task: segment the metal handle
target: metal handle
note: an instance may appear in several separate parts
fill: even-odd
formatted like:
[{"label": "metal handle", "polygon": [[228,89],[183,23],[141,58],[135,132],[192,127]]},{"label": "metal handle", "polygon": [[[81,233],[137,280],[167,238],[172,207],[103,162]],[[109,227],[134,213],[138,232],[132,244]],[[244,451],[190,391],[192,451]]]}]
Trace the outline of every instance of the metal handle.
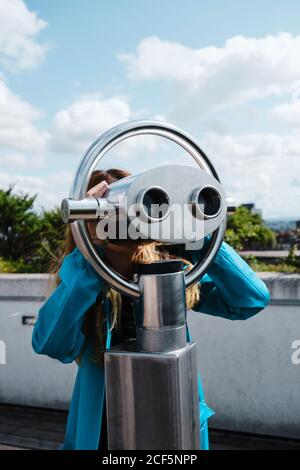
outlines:
[{"label": "metal handle", "polygon": [[[196,162],[201,169],[212,175],[220,182],[218,175],[209,159],[201,149],[198,143],[191,136],[174,125],[152,120],[134,120],[115,126],[103,134],[90,146],[81,161],[75,175],[69,195],[71,199],[82,200],[86,198],[87,187],[94,169],[109,150],[120,142],[133,136],[149,134],[160,136],[169,139],[183,148]],[[96,271],[107,282],[116,290],[135,298],[140,297],[140,289],[138,284],[123,277],[104,262],[98,253],[90,237],[85,220],[75,220],[70,226],[77,246]],[[185,276],[185,289],[189,288],[199,280],[205,272],[216,254],[222,242],[226,228],[226,216],[218,229],[213,232],[208,249],[203,259],[197,263]],[[96,210],[92,206],[91,211]]]}]

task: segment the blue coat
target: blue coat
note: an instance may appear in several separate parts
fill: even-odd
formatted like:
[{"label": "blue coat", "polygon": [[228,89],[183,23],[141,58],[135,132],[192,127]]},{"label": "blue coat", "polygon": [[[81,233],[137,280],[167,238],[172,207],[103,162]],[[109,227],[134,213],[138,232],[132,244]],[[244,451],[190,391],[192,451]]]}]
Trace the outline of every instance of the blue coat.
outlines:
[{"label": "blue coat", "polygon": [[[101,429],[105,384],[104,368],[89,361],[93,346],[86,340],[82,330],[84,317],[89,307],[93,305],[104,284],[102,279],[85,259],[76,247],[64,260],[59,272],[61,282],[40,309],[32,334],[32,347],[36,353],[43,354],[58,360],[62,363],[70,363],[78,357],[84,343],[82,364],[78,369],[69,411],[64,444],[60,449],[96,450],[98,446]],[[244,320],[263,310],[270,302],[270,294],[265,284],[250,267],[230,245],[223,241],[217,254],[205,274],[201,279],[201,302],[193,309],[196,311],[233,320]],[[209,449],[207,419],[214,414],[205,402],[199,373],[198,376],[201,450]],[[110,301],[106,299],[104,306],[105,315],[109,325],[111,309]],[[194,261],[200,255],[201,250],[190,252],[190,259]],[[107,336],[106,349],[110,347],[111,334]],[[187,341],[192,340],[187,324]],[[206,244],[209,237],[205,237]]]}]

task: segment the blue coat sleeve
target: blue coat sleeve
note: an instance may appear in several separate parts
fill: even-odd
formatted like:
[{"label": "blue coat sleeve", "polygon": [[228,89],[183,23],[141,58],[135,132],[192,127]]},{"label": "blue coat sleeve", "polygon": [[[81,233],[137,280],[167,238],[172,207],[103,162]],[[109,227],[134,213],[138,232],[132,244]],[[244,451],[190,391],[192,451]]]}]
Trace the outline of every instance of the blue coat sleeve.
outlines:
[{"label": "blue coat sleeve", "polygon": [[76,247],[71,253],[66,256],[59,271],[59,275],[61,282],[46,301],[39,311],[37,320],[34,327],[32,335],[32,346],[34,351],[39,354],[44,354],[56,359],[63,363],[69,363],[78,357],[85,338],[82,329],[84,316],[90,306],[94,304],[98,295],[102,288],[103,282],[100,278]]},{"label": "blue coat sleeve", "polygon": [[[200,302],[192,309],[200,312],[233,320],[244,320],[254,315],[264,309],[270,303],[270,294],[265,284],[246,262],[227,242],[223,241],[215,257],[209,266],[207,271],[200,280]],[[193,252],[192,258],[199,257],[204,248],[197,253]],[[205,240],[204,249],[208,241],[208,236]]]}]

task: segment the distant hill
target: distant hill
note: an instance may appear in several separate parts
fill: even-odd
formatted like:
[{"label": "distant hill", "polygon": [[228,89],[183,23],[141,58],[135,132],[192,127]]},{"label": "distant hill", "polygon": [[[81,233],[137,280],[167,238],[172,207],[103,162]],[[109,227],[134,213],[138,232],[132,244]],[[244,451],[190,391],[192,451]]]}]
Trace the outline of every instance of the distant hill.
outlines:
[{"label": "distant hill", "polygon": [[265,222],[268,227],[275,231],[288,230],[294,230],[296,227],[296,221],[300,219],[300,217],[296,218],[290,218],[286,217],[288,218],[276,218],[264,219]]}]

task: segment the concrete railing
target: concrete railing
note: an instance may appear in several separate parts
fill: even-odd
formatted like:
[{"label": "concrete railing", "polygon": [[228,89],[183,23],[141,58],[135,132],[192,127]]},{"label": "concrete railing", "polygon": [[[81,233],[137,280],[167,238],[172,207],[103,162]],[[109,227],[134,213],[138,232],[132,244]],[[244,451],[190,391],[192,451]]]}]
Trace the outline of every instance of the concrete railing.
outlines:
[{"label": "concrete railing", "polygon": [[[197,344],[198,361],[207,403],[217,414],[210,419],[210,425],[215,428],[300,438],[300,408],[299,404],[300,384],[300,275],[273,273],[258,273],[270,290],[272,301],[266,309],[247,321],[232,321],[192,311],[188,313],[188,322],[192,338]],[[0,402],[64,409],[68,408],[77,369],[76,363],[66,365],[45,356],[35,354],[31,347],[32,324],[47,291],[48,275],[0,275]]]}]

